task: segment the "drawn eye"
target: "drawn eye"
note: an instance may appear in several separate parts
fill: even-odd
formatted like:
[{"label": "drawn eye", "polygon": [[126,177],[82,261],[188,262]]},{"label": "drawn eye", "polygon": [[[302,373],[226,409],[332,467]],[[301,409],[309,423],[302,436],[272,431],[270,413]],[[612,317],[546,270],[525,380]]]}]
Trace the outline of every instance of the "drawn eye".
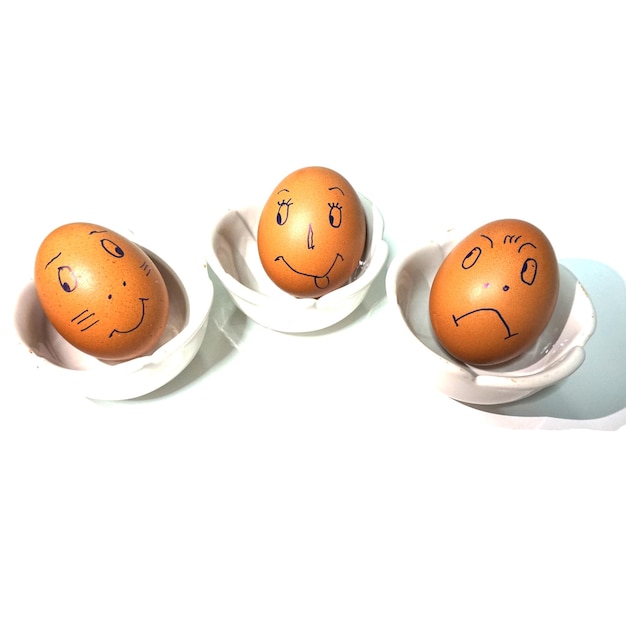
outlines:
[{"label": "drawn eye", "polygon": [[536,277],[537,271],[537,264],[536,260],[532,258],[528,258],[524,263],[521,272],[521,280],[526,284],[531,286],[534,282]]},{"label": "drawn eye", "polygon": [[59,282],[63,290],[68,293],[74,291],[78,285],[77,279],[71,267],[67,266],[60,266],[57,271],[58,277]]},{"label": "drawn eye", "polygon": [[462,262],[463,269],[469,269],[473,267],[478,260],[482,252],[481,247],[475,247],[467,253]]},{"label": "drawn eye", "polygon": [[289,208],[292,204],[290,200],[283,200],[278,202],[278,209],[276,217],[276,221],[279,226],[284,225],[288,219],[289,213]]},{"label": "drawn eye", "polygon": [[330,225],[334,228],[340,228],[342,221],[342,208],[339,204],[335,203],[329,203],[330,210],[329,215],[329,221]]},{"label": "drawn eye", "polygon": [[105,238],[101,240],[101,244],[103,248],[107,253],[116,258],[121,258],[124,256],[124,252],[122,248],[117,245],[116,243],[109,239]]}]

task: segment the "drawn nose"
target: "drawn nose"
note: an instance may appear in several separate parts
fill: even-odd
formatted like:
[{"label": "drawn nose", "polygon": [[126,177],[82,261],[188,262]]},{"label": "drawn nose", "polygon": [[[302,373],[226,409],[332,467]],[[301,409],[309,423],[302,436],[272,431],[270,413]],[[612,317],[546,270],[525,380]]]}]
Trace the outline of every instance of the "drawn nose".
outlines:
[{"label": "drawn nose", "polygon": [[310,223],[308,227],[307,240],[307,246],[310,250],[314,249],[314,238],[313,229],[311,224]]}]

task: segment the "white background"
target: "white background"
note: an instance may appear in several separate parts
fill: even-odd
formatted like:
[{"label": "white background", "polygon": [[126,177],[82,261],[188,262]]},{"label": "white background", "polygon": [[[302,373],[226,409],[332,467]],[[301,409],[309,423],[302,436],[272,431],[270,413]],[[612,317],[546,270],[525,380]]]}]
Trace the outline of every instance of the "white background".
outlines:
[{"label": "white background", "polygon": [[[619,2],[314,2],[9,2],[0,7],[0,198],[4,269],[0,349],[4,360],[0,425],[0,624],[23,624],[507,624],[624,624],[624,511],[626,392],[626,303],[623,213],[626,205],[626,21]],[[232,306],[218,283],[205,341],[197,357],[179,378],[143,400],[98,403],[50,384],[21,357],[13,329],[15,300],[30,272],[39,241],[55,226],[77,219],[170,235],[172,246],[203,256],[211,217],[251,201],[262,204],[276,183],[295,168],[314,164],[335,168],[381,209],[392,256],[444,228],[505,217],[528,218],[550,236],[560,259],[576,273],[596,304],[599,322],[583,367],[561,386],[510,407],[483,411],[457,403],[420,384],[420,367],[392,324],[381,275],[364,304],[344,324],[312,336],[287,336],[258,327]]]}]

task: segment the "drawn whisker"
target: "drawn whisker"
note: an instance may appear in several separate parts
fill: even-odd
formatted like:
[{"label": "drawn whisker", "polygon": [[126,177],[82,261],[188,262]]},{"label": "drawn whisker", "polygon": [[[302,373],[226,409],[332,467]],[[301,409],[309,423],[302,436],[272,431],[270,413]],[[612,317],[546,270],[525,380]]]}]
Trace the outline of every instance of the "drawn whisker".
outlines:
[{"label": "drawn whisker", "polygon": [[86,322],[90,322],[85,327],[80,329],[82,333],[87,330],[99,322],[99,319],[92,320],[95,314],[86,309],[70,320],[80,326]]}]

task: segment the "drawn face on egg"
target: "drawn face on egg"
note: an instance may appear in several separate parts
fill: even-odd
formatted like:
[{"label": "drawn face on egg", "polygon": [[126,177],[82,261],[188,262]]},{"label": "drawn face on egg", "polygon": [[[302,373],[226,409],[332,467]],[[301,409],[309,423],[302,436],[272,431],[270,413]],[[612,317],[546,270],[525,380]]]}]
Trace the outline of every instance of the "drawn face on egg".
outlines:
[{"label": "drawn face on egg", "polygon": [[281,181],[270,196],[261,214],[258,230],[258,246],[261,262],[267,274],[277,285],[290,294],[301,297],[318,297],[342,286],[348,281],[358,266],[364,250],[366,228],[364,211],[357,193],[344,177],[330,169],[319,167],[308,167],[294,172]]},{"label": "drawn face on egg", "polygon": [[533,343],[546,326],[553,311],[558,293],[558,265],[551,244],[539,229],[521,220],[499,220],[479,228],[457,245],[444,260],[433,282],[429,306],[434,330],[446,350],[461,360],[472,364],[489,365],[504,362],[517,356]]},{"label": "drawn face on egg", "polygon": [[[502,328],[496,332],[501,333],[503,340],[507,340],[519,333],[515,329],[511,329],[499,307],[503,308],[505,314],[508,306],[515,305],[520,306],[519,297],[515,299],[515,291],[510,299],[502,298],[502,294],[498,294],[496,306],[488,306],[494,290],[499,288],[505,294],[511,290],[511,284],[519,283],[529,287],[533,285],[537,276],[537,262],[534,257],[518,256],[517,263],[519,272],[505,279],[504,284],[493,283],[488,280],[482,284],[483,291],[478,293],[485,296],[481,301],[472,301],[472,305],[477,304],[485,305],[465,312],[453,313],[452,317],[457,328],[468,316],[482,314],[493,315],[497,321],[495,322],[496,328],[501,324]],[[464,272],[469,272],[476,266],[484,252],[483,264],[493,263],[493,259],[499,258],[497,254],[492,254],[494,247],[494,241],[488,234],[481,234],[480,245],[476,245],[465,255],[460,266]],[[530,241],[523,241],[520,245],[521,235],[506,235],[502,241],[495,241],[497,246],[510,246],[506,253],[512,255],[524,255],[526,246],[528,248],[528,253],[532,255],[537,246]],[[513,259],[511,265],[513,269],[517,260]],[[520,297],[523,291],[519,289],[517,293]]]},{"label": "drawn face on egg", "polygon": [[166,323],[169,310],[167,289],[157,267],[145,252],[128,239],[112,231],[90,224],[70,224],[53,231],[42,244],[37,255],[35,280],[41,304],[54,327],[71,343],[85,352],[104,359],[128,359],[144,353],[154,345],[162,333]]}]

